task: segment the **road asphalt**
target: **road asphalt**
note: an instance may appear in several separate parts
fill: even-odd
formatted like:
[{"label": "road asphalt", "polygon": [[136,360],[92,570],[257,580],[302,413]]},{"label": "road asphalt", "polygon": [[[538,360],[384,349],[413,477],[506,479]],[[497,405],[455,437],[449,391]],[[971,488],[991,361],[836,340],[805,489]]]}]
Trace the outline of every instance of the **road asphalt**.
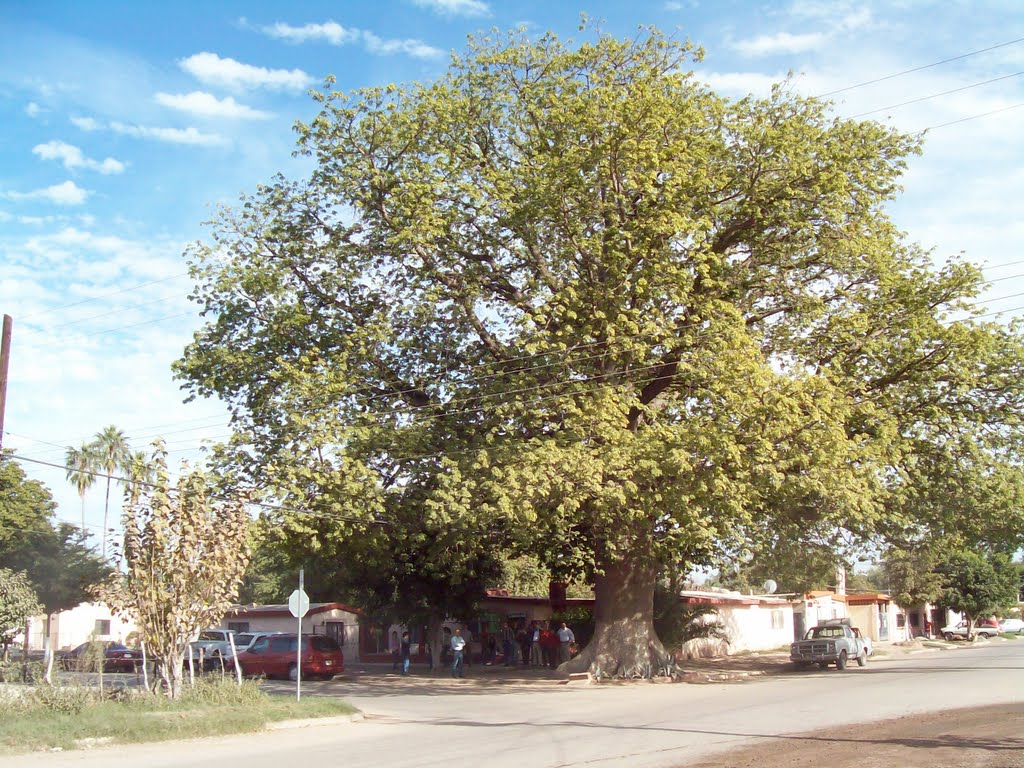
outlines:
[{"label": "road asphalt", "polygon": [[[250,735],[0,759],[0,767],[91,768],[207,768],[242,765],[248,768],[277,768],[295,761],[418,767],[472,763],[494,768],[562,768],[566,766],[617,766],[669,768],[698,763],[702,765],[801,765],[809,755],[844,744],[860,767],[882,764],[865,758],[876,750],[906,748],[936,752],[935,743],[956,754],[994,756],[1004,761],[966,765],[1015,765],[1016,753],[1006,747],[1021,747],[1020,708],[1024,683],[1024,641],[1001,640],[937,647],[881,648],[866,668],[794,671],[781,653],[689,663],[690,684],[647,682],[624,684],[563,683],[545,673],[473,667],[467,680],[422,676],[400,677],[387,670],[350,668],[348,679],[304,684],[304,696],[343,696],[366,713],[363,722],[337,722]],[[992,725],[981,741],[953,731],[949,739],[885,739],[858,745],[852,737],[832,743],[828,738],[853,723],[890,722],[861,728],[867,734],[894,726],[902,735],[919,720],[933,730],[945,727],[935,718],[951,709],[1006,704],[992,716],[971,715]],[[272,682],[267,689],[288,694],[288,683]],[[789,762],[770,762],[769,758],[783,754],[789,749]],[[893,757],[887,764],[926,765]],[[736,750],[753,749],[759,758],[744,757]]]}]

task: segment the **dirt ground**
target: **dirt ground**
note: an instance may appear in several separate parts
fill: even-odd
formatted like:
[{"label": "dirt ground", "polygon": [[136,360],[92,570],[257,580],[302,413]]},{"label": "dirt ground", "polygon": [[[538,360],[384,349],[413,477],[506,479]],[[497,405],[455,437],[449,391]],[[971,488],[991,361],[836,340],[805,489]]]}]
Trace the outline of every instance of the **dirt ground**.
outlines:
[{"label": "dirt ground", "polygon": [[891,768],[1024,768],[1024,702],[1011,704],[927,714],[766,740],[755,746],[721,754],[699,763],[687,763],[685,768]]}]

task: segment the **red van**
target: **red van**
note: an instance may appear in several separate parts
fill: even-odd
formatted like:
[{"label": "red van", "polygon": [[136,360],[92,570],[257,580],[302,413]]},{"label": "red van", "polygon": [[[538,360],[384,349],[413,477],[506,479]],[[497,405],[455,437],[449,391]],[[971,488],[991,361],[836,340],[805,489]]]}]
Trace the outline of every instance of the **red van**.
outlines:
[{"label": "red van", "polygon": [[[297,676],[296,662],[298,639],[293,635],[271,635],[259,638],[247,649],[238,653],[236,659],[244,675],[287,678],[294,681]],[[321,635],[302,635],[302,677],[307,680],[316,678],[328,680],[344,672],[343,652],[337,642],[332,638]]]}]

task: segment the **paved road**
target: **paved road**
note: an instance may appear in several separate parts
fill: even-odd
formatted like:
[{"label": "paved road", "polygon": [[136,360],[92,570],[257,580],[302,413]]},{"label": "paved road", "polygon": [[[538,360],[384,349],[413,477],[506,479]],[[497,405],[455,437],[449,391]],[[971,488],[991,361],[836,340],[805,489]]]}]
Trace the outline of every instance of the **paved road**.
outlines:
[{"label": "paved road", "polygon": [[947,708],[1019,702],[1024,698],[1024,642],[994,642],[986,645],[875,662],[862,670],[797,672],[736,683],[703,685],[657,684],[582,686],[494,686],[472,681],[379,681],[375,683],[311,683],[305,688],[309,694],[342,692],[368,715],[365,722],[169,744],[131,746],[80,753],[21,756],[0,761],[0,766],[102,768],[222,768],[226,765],[243,765],[247,768],[280,768],[300,760],[304,764],[389,765],[395,768],[479,764],[494,768],[585,766],[673,767],[765,739],[830,727],[839,718],[848,723],[893,718]]}]

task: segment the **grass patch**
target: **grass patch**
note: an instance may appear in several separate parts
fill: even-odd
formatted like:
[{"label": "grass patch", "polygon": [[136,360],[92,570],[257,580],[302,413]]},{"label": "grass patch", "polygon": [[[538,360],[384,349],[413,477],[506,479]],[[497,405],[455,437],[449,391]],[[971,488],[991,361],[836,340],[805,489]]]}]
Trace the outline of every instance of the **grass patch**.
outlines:
[{"label": "grass patch", "polygon": [[1011,639],[1016,640],[1022,637],[1019,633],[1013,633],[1005,632],[998,635],[998,636],[1005,639]]},{"label": "grass patch", "polygon": [[122,690],[101,700],[97,690],[75,686],[12,687],[0,699],[0,755],[58,749],[70,750],[78,748],[78,740],[101,739],[116,744],[147,742],[262,731],[268,723],[295,718],[314,718],[354,713],[356,708],[341,700],[311,697],[300,702],[283,696],[269,696],[260,690],[257,682],[247,681],[240,688],[232,682],[204,681],[175,701],[136,690]]}]

